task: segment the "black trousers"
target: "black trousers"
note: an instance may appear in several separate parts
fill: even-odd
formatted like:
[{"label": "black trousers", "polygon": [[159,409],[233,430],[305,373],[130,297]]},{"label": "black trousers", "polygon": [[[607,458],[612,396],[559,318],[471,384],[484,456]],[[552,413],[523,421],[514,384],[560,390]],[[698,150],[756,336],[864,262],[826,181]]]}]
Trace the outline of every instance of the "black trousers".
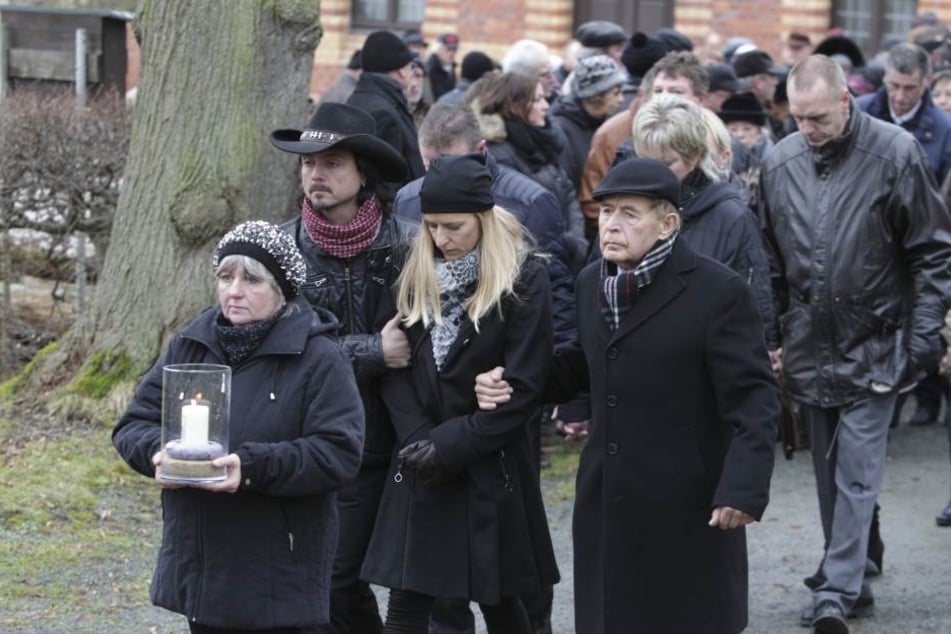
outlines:
[{"label": "black trousers", "polygon": [[[390,594],[386,624],[382,634],[427,634],[430,612],[435,598],[422,594],[405,590],[391,590]],[[480,604],[489,634],[532,634],[532,629],[522,601],[518,597],[504,598],[501,603],[494,605]]]},{"label": "black trousers", "polygon": [[375,596],[368,583],[359,580],[359,575],[373,529],[388,470],[388,464],[362,466],[355,480],[338,492],[339,533],[338,546],[333,568],[330,604],[330,623],[315,628],[316,634],[379,634],[384,630]]}]

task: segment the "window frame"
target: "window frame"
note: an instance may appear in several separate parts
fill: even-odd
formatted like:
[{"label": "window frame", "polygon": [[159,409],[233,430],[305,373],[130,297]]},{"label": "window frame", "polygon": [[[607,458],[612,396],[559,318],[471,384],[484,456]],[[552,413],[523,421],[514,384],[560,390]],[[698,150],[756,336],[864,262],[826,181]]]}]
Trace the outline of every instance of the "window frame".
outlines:
[{"label": "window frame", "polygon": [[[843,27],[847,35],[855,41],[863,52],[873,54],[884,38],[894,35],[903,36],[911,29],[911,24],[917,15],[920,4],[919,0],[832,0],[831,23],[833,27]],[[850,13],[859,10],[867,12],[868,34],[863,36],[857,29],[855,22],[841,14],[848,12]],[[906,4],[914,5],[910,7],[900,6]]]},{"label": "window frame", "polygon": [[[386,17],[382,20],[378,20],[362,18],[357,15],[357,9],[358,3],[355,1],[351,2],[351,28],[358,29],[367,29],[371,30],[386,29],[396,32],[408,29],[420,29],[422,25],[422,20],[418,21],[398,21],[397,17],[399,13],[399,5],[401,0],[374,0],[377,2],[386,4]],[[419,0],[424,10],[425,6],[425,0]],[[366,0],[369,2],[375,1],[373,0]]]}]

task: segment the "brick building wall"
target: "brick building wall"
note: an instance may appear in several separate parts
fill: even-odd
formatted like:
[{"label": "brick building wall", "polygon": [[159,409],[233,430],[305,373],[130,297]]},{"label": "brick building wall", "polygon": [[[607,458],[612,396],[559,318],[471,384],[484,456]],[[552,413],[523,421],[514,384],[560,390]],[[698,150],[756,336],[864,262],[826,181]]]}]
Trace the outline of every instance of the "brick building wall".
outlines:
[{"label": "brick building wall", "polygon": [[[572,35],[573,2],[585,0],[427,0],[422,31],[425,39],[433,43],[439,33],[447,31],[459,33],[461,41],[457,62],[470,50],[481,50],[499,61],[509,45],[519,39],[527,37],[543,41],[557,54]],[[754,0],[675,0],[673,26],[687,35],[701,48],[710,37],[718,50],[731,36],[747,36],[779,60],[783,40],[792,31],[807,33],[816,44],[825,37],[832,20],[832,0],[775,0],[771,2],[758,2]],[[321,0],[324,36],[316,53],[310,91],[315,99],[338,77],[353,51],[362,44],[366,31],[350,31],[351,0]],[[944,24],[951,24],[951,0],[919,0],[919,13],[934,12]]]},{"label": "brick building wall", "polygon": [[[557,53],[571,37],[573,0],[443,0],[427,0],[422,30],[424,39],[432,45],[440,32],[454,32],[460,36],[460,47],[456,57],[459,63],[468,51],[479,50],[499,61],[511,43],[523,38],[536,39],[548,45]],[[368,30],[351,31],[351,0],[321,0],[321,17],[324,35],[315,55],[314,68],[311,83],[311,96],[315,98],[337,79],[355,49],[360,48]]]}]

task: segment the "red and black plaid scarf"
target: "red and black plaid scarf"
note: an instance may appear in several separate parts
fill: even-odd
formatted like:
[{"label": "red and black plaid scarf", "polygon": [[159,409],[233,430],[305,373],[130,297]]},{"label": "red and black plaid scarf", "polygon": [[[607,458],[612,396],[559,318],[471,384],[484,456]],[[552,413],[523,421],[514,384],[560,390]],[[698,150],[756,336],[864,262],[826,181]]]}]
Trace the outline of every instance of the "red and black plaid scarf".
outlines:
[{"label": "red and black plaid scarf", "polygon": [[319,211],[315,210],[305,195],[302,207],[302,221],[304,226],[314,243],[331,256],[342,259],[349,259],[361,253],[369,246],[378,233],[382,218],[381,206],[376,196],[372,196],[360,206],[354,218],[345,224],[332,224]]}]

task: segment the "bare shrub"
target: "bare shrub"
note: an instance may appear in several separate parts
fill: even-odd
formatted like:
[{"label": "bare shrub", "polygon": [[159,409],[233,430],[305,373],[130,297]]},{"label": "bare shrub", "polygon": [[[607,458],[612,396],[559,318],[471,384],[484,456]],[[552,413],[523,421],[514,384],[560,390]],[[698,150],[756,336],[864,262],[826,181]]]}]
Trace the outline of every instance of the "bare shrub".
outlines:
[{"label": "bare shrub", "polygon": [[[7,285],[28,276],[44,277],[55,282],[52,292],[54,300],[66,296],[60,285],[75,281],[76,232],[84,233],[95,248],[95,257],[88,260],[87,271],[94,277],[104,256],[118,199],[129,143],[131,118],[123,99],[111,92],[92,97],[85,108],[79,110],[71,87],[53,88],[46,86],[41,89],[20,88],[2,100],[0,111],[0,232],[3,236],[4,253],[0,253],[0,284]],[[12,324],[23,321],[7,291],[0,299],[0,377],[12,367],[11,348],[28,335],[29,328],[20,327],[12,333]]]}]

